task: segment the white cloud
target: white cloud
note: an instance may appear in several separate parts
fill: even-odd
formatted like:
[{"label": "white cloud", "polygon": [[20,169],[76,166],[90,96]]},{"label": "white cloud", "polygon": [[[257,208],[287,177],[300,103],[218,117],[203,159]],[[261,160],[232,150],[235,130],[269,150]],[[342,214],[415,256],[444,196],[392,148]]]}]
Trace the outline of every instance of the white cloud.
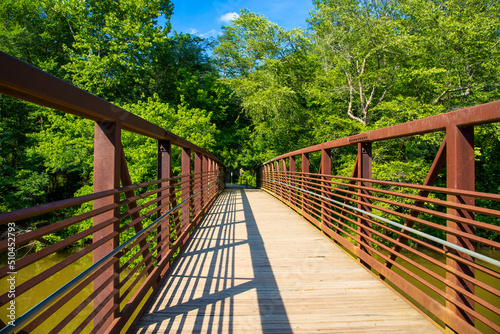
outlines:
[{"label": "white cloud", "polygon": [[189,34],[194,35],[198,34],[198,30],[197,30],[193,28],[189,28],[187,31]]},{"label": "white cloud", "polygon": [[234,20],[238,18],[239,18],[239,14],[235,12],[229,12],[221,16],[218,20],[223,23],[225,24],[229,24]]},{"label": "white cloud", "polygon": [[201,34],[200,33],[200,37],[204,38],[213,37],[215,38],[216,37],[220,34],[221,34],[221,32],[214,29],[211,30],[205,33]]}]

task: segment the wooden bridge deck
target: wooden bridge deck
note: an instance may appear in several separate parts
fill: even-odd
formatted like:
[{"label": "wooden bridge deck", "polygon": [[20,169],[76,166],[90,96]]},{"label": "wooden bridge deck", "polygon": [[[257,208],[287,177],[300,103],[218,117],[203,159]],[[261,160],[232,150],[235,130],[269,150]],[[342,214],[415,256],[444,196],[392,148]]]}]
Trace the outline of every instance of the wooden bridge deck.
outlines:
[{"label": "wooden bridge deck", "polygon": [[133,333],[305,333],[321,332],[336,333],[440,333],[441,331],[330,241],[311,225],[275,198],[260,190],[228,188],[219,198],[202,224],[197,230],[182,256],[172,270],[172,275],[164,281],[153,301],[135,328]]}]

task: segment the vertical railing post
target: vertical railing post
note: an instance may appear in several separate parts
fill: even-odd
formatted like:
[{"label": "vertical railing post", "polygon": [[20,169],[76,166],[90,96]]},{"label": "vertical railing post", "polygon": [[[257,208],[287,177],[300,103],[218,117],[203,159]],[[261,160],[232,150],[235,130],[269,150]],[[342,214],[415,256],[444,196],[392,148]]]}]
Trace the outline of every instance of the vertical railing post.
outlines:
[{"label": "vertical railing post", "polygon": [[[202,160],[203,158],[201,153],[195,152],[194,159],[194,174],[195,172],[194,181],[194,190],[193,188],[194,193],[196,193],[201,190],[202,186]],[[195,215],[199,213],[201,210],[201,194],[197,194],[194,199],[195,203],[194,209]]]},{"label": "vertical railing post", "polygon": [[[157,171],[158,179],[164,179],[172,177],[171,173],[172,169],[171,162],[171,145],[170,141],[164,140],[158,140],[158,150]],[[157,252],[158,256],[158,263],[161,259],[163,254],[168,253],[170,234],[170,218],[168,218],[163,220],[157,230],[159,236],[157,240],[158,244],[160,245]],[[170,192],[174,192],[173,182],[171,180],[158,184],[158,188],[168,188],[159,192],[157,196],[162,198],[160,202],[158,202],[158,206],[162,206],[157,216],[161,216],[167,212],[170,208],[169,204],[171,196]],[[166,231],[161,234],[162,229]]]},{"label": "vertical railing post", "polygon": [[268,169],[269,171],[269,166],[270,165],[266,164],[264,166],[263,164],[262,171],[263,169],[261,176],[261,187],[264,189],[268,189],[269,191],[269,182],[266,180],[270,178],[269,174]]},{"label": "vertical railing post", "polygon": [[261,185],[262,176],[263,166],[259,166],[256,170],[256,188],[259,189],[261,188],[262,184]]},{"label": "vertical railing post", "polygon": [[[301,164],[302,182],[301,184],[303,189],[308,190],[308,186],[307,184],[309,177],[308,172],[309,174],[309,154],[307,153],[302,153],[301,158]],[[307,208],[309,197],[306,193],[302,193],[302,214],[306,213],[307,214],[310,212]]]},{"label": "vertical railing post", "polygon": [[[275,180],[276,182],[280,182],[281,178],[281,174],[280,169],[279,162],[280,161],[276,160],[274,162],[274,168]],[[282,186],[278,183],[276,183],[275,186],[276,186],[275,193],[277,197],[281,197]]]},{"label": "vertical railing post", "polygon": [[269,164],[269,177],[270,181],[269,188],[271,189],[269,189],[271,193],[275,193],[274,188],[275,190],[275,185],[273,181],[275,181],[274,168],[274,164],[275,163],[271,162]]},{"label": "vertical railing post", "polygon": [[214,182],[214,186],[212,188],[212,193],[211,197],[212,199],[215,195],[217,190],[216,180],[217,182],[217,175],[216,177],[217,172],[216,167],[216,162],[213,160],[211,160],[211,166],[212,178],[212,182]]},{"label": "vertical railing post", "polygon": [[[213,163],[212,159],[209,158],[208,161],[209,183],[213,183],[214,182],[213,171]],[[214,187],[213,185],[209,187],[208,192],[208,198],[209,202],[211,200],[213,196],[213,191]]]},{"label": "vertical railing post", "polygon": [[[286,161],[285,159],[281,159],[281,181],[279,181],[287,185],[288,181],[288,177],[287,172]],[[289,203],[289,189],[286,185],[282,185],[282,195],[283,201],[287,202],[288,201]]]},{"label": "vertical railing post", "polygon": [[[183,175],[181,179],[181,198],[184,202],[191,194],[191,150],[187,148],[182,148],[181,167],[181,174]],[[182,205],[181,210],[181,229],[184,230],[188,228],[190,221],[190,201],[188,201]]]},{"label": "vertical railing post", "polygon": [[[329,192],[331,191],[327,188],[332,184],[330,184],[331,178],[329,175],[331,175],[331,169],[332,165],[331,160],[331,150],[321,149],[321,168],[323,176],[322,179],[321,195],[325,197],[330,198]],[[330,203],[326,200],[322,199],[321,212],[321,227],[324,231],[324,229],[329,229],[329,223],[332,221],[329,217],[330,213],[327,211],[330,207]]]},{"label": "vertical railing post", "polygon": [[273,192],[274,183],[272,182],[274,177],[273,174],[273,164],[271,163],[270,162],[267,166],[268,175],[268,179],[270,180],[268,183],[268,190],[271,192]]},{"label": "vertical railing post", "polygon": [[268,180],[266,184],[267,189],[270,191],[272,191],[272,183],[269,181],[272,180],[272,168],[271,164],[267,164],[266,167],[266,177]]},{"label": "vertical railing post", "polygon": [[[292,187],[296,186],[295,182],[296,176],[296,165],[295,156],[291,156],[289,159],[290,182],[290,183]],[[296,199],[295,197],[296,191],[294,188],[290,188],[290,200],[292,204],[296,205]]]},{"label": "vertical railing post", "polygon": [[[203,174],[202,181],[202,187],[205,188],[209,183],[209,172],[208,174],[209,169],[208,164],[208,158],[207,156],[203,156],[202,163],[202,170]],[[208,191],[209,190],[205,189],[202,192],[202,206],[205,206],[208,202]]]},{"label": "vertical railing post", "polygon": [[[474,127],[458,127],[454,125],[447,126],[446,140],[447,146],[446,152],[447,188],[472,191],[475,191],[474,142]],[[475,322],[474,316],[454,304],[451,300],[455,300],[469,308],[474,310],[475,301],[449,286],[453,284],[474,295],[475,287],[470,281],[464,279],[458,275],[447,271],[446,278],[451,284],[447,286],[446,291],[448,296],[446,305],[450,312],[463,319],[473,327]],[[467,276],[473,279],[475,275],[474,269],[447,256],[446,260],[446,264],[457,272]],[[469,239],[447,233],[447,241],[470,250],[474,251],[475,247]],[[447,227],[463,232],[474,235],[474,227],[453,221],[447,220]],[[474,206],[476,200],[472,197],[448,195],[447,201]],[[447,212],[448,214],[470,219],[474,219],[474,214],[468,211],[453,209],[448,207]],[[467,260],[473,263],[474,259],[468,255],[451,249],[446,249],[449,253]]]},{"label": "vertical railing post", "polygon": [[[121,142],[121,124],[117,122],[102,121],[95,123],[94,152],[94,192],[98,192],[112,189],[120,187],[120,167],[122,151]],[[118,279],[119,260],[115,259],[115,263],[93,281],[93,289],[96,290],[105,286],[102,290],[93,300],[94,309],[101,308],[100,312],[93,318],[94,328],[105,328],[109,326],[118,315],[119,298],[118,287],[119,282]],[[93,234],[93,243],[99,243],[103,238],[115,235],[110,239],[95,249],[92,253],[94,264],[114,249],[119,246],[119,236],[117,232],[119,228],[119,221],[117,218],[113,223],[101,229]],[[115,218],[120,214],[118,208],[96,216],[93,219],[93,225],[96,226],[108,220]],[[111,204],[116,203],[120,200],[119,195],[114,195],[94,200],[93,205],[94,210]],[[109,300],[105,304],[101,305],[112,293],[115,296]]]},{"label": "vertical railing post", "polygon": [[[363,142],[358,144],[358,178],[367,179],[372,179],[372,146],[371,142]],[[369,249],[360,242],[370,245],[371,243],[371,232],[364,227],[370,227],[370,223],[366,220],[370,217],[362,214],[358,219],[358,227],[360,243],[359,248],[367,253],[371,253]],[[364,197],[365,195],[369,195],[370,192],[362,189],[358,189],[358,199],[363,203],[370,203],[370,200]],[[364,204],[358,204],[358,208],[371,213],[371,208]],[[372,182],[360,181],[358,186],[371,187]],[[370,268],[368,264],[361,260],[361,263],[367,267]]]}]

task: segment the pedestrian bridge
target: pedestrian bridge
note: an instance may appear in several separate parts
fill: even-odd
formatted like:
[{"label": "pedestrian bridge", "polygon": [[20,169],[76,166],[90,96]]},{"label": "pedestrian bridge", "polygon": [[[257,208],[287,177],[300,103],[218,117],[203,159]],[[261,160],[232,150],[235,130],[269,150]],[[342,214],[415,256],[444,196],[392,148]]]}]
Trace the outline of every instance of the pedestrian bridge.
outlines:
[{"label": "pedestrian bridge", "polygon": [[[94,194],[0,214],[0,227],[6,238],[0,240],[0,251],[6,260],[0,270],[0,333],[181,333],[216,332],[220,333],[415,332],[500,333],[500,203],[499,191],[479,192],[475,189],[474,128],[500,122],[500,101],[480,105],[324,143],[281,155],[257,167],[257,188],[226,186],[224,166],[213,154],[141,118],[0,52],[0,93],[95,121],[94,152]],[[378,178],[371,167],[377,163],[372,145],[433,133],[439,141],[434,160],[421,183],[413,184]],[[158,140],[157,179],[141,184],[132,184],[121,139],[122,130]],[[67,238],[21,256],[16,252],[21,246],[45,240],[58,231],[66,231]],[[339,154],[352,154],[353,167],[349,175],[335,175],[331,161]],[[48,216],[61,218],[31,231],[19,228]],[[93,207],[78,215],[64,216],[65,208]],[[76,227],[91,219],[93,226],[80,231]],[[173,175],[173,165],[181,168],[180,175]],[[172,146],[178,147],[179,157],[172,153]]]},{"label": "pedestrian bridge", "polygon": [[159,287],[158,291],[132,332],[137,333],[195,333],[199,332],[236,333],[310,333],[315,332],[372,333],[402,332],[413,333],[440,333],[436,327],[395,292],[385,285],[316,229],[278,200],[261,190],[230,187],[226,189],[219,197],[195,233],[168,277]]}]

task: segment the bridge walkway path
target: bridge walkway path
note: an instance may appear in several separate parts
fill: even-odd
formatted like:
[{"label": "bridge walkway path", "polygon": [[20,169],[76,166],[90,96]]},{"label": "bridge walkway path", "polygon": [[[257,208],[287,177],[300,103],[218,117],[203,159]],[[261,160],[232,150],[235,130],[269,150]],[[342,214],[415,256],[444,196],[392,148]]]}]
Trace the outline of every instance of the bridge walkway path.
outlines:
[{"label": "bridge walkway path", "polygon": [[329,240],[318,230],[281,202],[263,191],[255,189],[227,188],[221,195],[195,233],[178,261],[134,329],[133,333],[313,333],[318,332],[343,333],[442,333],[438,328]]}]

